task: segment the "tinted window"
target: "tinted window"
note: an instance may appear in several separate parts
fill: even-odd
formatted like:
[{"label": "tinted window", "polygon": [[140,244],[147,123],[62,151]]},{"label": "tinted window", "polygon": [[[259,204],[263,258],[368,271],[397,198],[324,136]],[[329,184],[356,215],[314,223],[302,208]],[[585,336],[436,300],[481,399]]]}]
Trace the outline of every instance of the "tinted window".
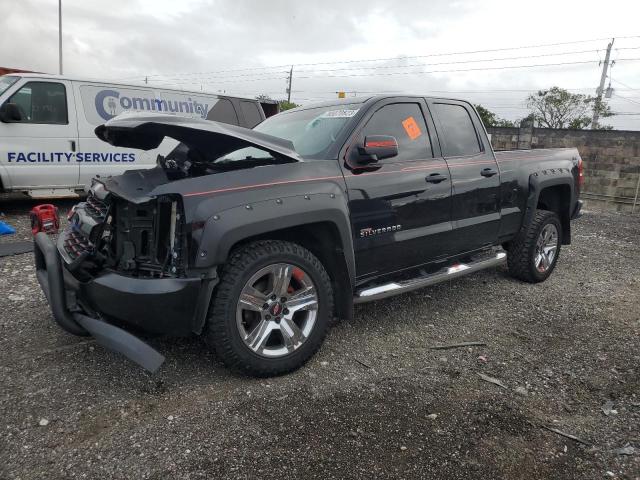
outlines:
[{"label": "tinted window", "polygon": [[207,120],[211,120],[229,124],[238,125],[238,117],[234,107],[231,101],[224,98],[220,98],[210,110],[207,116]]},{"label": "tinted window", "polygon": [[422,112],[418,104],[412,103],[386,105],[375,112],[362,131],[362,136],[375,135],[390,135],[396,138],[398,145],[398,156],[388,160],[396,161],[418,160],[433,157],[427,129]]},{"label": "tinted window", "polygon": [[242,112],[246,123],[246,128],[252,128],[259,124],[262,120],[262,117],[258,108],[257,104],[253,102],[241,101],[240,103]]},{"label": "tinted window", "polygon": [[477,135],[470,116],[466,108],[460,105],[436,103],[434,104],[435,112],[442,127],[443,147],[443,156],[449,157],[478,154],[481,151]]},{"label": "tinted window", "polygon": [[54,124],[68,124],[68,118],[65,86],[59,83],[41,82],[30,82],[25,85],[9,99],[9,103],[15,103],[21,111],[23,123]]}]

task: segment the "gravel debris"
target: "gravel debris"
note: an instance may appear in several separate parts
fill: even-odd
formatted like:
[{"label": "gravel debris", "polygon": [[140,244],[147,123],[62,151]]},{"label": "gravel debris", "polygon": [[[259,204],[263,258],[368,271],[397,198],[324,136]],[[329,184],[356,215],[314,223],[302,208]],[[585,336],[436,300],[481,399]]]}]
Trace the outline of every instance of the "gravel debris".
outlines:
[{"label": "gravel debris", "polygon": [[[228,371],[198,338],[149,338],[149,342],[167,357],[165,365],[153,375],[87,339],[70,336],[54,325],[45,298],[37,285],[31,253],[0,258],[0,461],[0,478],[30,480],[69,478],[148,479],[389,479],[406,478],[463,480],[468,478],[559,479],[640,478],[640,407],[640,216],[590,212],[572,224],[573,244],[562,248],[558,268],[546,283],[531,285],[511,279],[503,267],[378,302],[356,306],[353,321],[336,321],[320,351],[305,367],[289,375],[266,380],[249,378]],[[29,239],[28,210],[38,202],[13,199],[0,204],[7,221],[19,231],[0,242]],[[480,340],[487,345],[439,351],[428,347]],[[541,428],[544,424],[592,444],[583,445]],[[497,388],[479,380],[478,373],[494,378],[511,388]],[[619,414],[605,416],[601,408],[610,399]],[[62,220],[73,202],[58,201]],[[635,448],[632,455],[615,453],[622,446]],[[39,427],[45,411],[49,427]],[[355,357],[375,368],[364,368]]]},{"label": "gravel debris", "polygon": [[631,446],[627,446],[614,450],[615,455],[634,455],[635,451],[635,448]]},{"label": "gravel debris", "polygon": [[613,408],[614,404],[614,402],[610,400],[609,400],[605,402],[605,403],[601,408],[602,412],[607,416],[612,415],[614,415],[618,413],[616,409]]}]

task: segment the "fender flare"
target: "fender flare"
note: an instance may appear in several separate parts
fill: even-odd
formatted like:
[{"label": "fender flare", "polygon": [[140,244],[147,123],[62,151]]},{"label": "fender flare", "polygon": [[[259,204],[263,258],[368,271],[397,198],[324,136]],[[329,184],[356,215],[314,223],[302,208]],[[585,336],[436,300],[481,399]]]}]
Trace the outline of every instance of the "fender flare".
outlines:
[{"label": "fender flare", "polygon": [[347,203],[343,193],[336,188],[337,192],[317,193],[277,198],[234,207],[214,214],[206,221],[195,258],[195,268],[210,268],[224,263],[234,245],[246,239],[288,228],[324,222],[332,224],[338,232],[342,245],[340,253],[344,259],[351,286],[355,285],[355,259],[350,220]]},{"label": "fender flare", "polygon": [[571,215],[571,211],[576,199],[574,180],[569,169],[564,169],[550,169],[532,173],[529,177],[529,191],[526,204],[526,210],[523,219],[522,225],[528,225],[531,221],[535,213],[541,192],[548,187],[561,186],[568,186],[571,193],[569,204],[568,219]]}]

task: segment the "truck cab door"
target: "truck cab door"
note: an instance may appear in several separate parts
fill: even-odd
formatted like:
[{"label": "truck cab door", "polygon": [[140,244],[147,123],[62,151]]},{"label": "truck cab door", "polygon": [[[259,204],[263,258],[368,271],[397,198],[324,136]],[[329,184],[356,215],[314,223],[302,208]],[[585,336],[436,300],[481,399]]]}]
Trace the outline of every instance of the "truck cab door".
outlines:
[{"label": "truck cab door", "polygon": [[32,190],[54,188],[63,188],[74,189],[78,186],[79,168],[75,155],[78,139],[76,114],[70,82],[65,80],[27,79],[2,103],[10,103],[16,105],[20,115],[9,122],[0,122],[0,160],[5,168],[10,183],[4,187],[16,190]]},{"label": "truck cab door", "polygon": [[[448,255],[448,241],[451,231],[451,182],[448,167],[439,154],[439,147],[433,145],[431,133],[434,127],[424,101],[414,98],[395,98],[381,101],[372,106],[348,142],[342,165],[348,192],[356,261],[356,275],[361,280],[380,276],[423,264]],[[364,144],[365,138],[379,135],[392,136],[397,140],[398,156],[379,161],[365,169],[349,164],[349,150]]]},{"label": "truck cab door", "polygon": [[451,173],[452,187],[452,221],[454,232],[451,245],[453,255],[495,244],[498,238],[501,217],[500,212],[500,174],[498,165],[479,118],[468,103],[446,100],[429,100],[429,107],[436,120],[436,127],[443,155]]}]

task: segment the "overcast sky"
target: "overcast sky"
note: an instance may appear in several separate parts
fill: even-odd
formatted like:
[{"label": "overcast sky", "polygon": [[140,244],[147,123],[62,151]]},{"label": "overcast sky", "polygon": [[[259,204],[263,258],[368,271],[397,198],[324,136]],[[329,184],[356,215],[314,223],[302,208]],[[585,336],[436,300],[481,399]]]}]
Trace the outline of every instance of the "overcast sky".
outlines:
[{"label": "overcast sky", "polygon": [[[640,2],[631,0],[606,2],[545,0],[530,1],[366,0],[179,0],[63,0],[64,74],[139,83],[147,77],[149,84],[249,96],[265,93],[274,98],[284,98],[289,67],[294,64],[292,101],[303,104],[336,96],[336,92],[409,92],[462,97],[484,105],[502,117],[515,120],[528,114],[524,104],[528,91],[557,85],[579,93],[594,94],[600,78],[599,60],[603,60],[609,37],[616,37],[612,57],[616,62],[611,75],[615,94],[609,102],[614,111],[625,114],[604,120],[617,128],[640,129]],[[0,21],[0,65],[57,74],[57,0],[3,0]],[[532,48],[515,48],[550,44],[557,45]],[[522,69],[505,67],[538,65]]]}]

